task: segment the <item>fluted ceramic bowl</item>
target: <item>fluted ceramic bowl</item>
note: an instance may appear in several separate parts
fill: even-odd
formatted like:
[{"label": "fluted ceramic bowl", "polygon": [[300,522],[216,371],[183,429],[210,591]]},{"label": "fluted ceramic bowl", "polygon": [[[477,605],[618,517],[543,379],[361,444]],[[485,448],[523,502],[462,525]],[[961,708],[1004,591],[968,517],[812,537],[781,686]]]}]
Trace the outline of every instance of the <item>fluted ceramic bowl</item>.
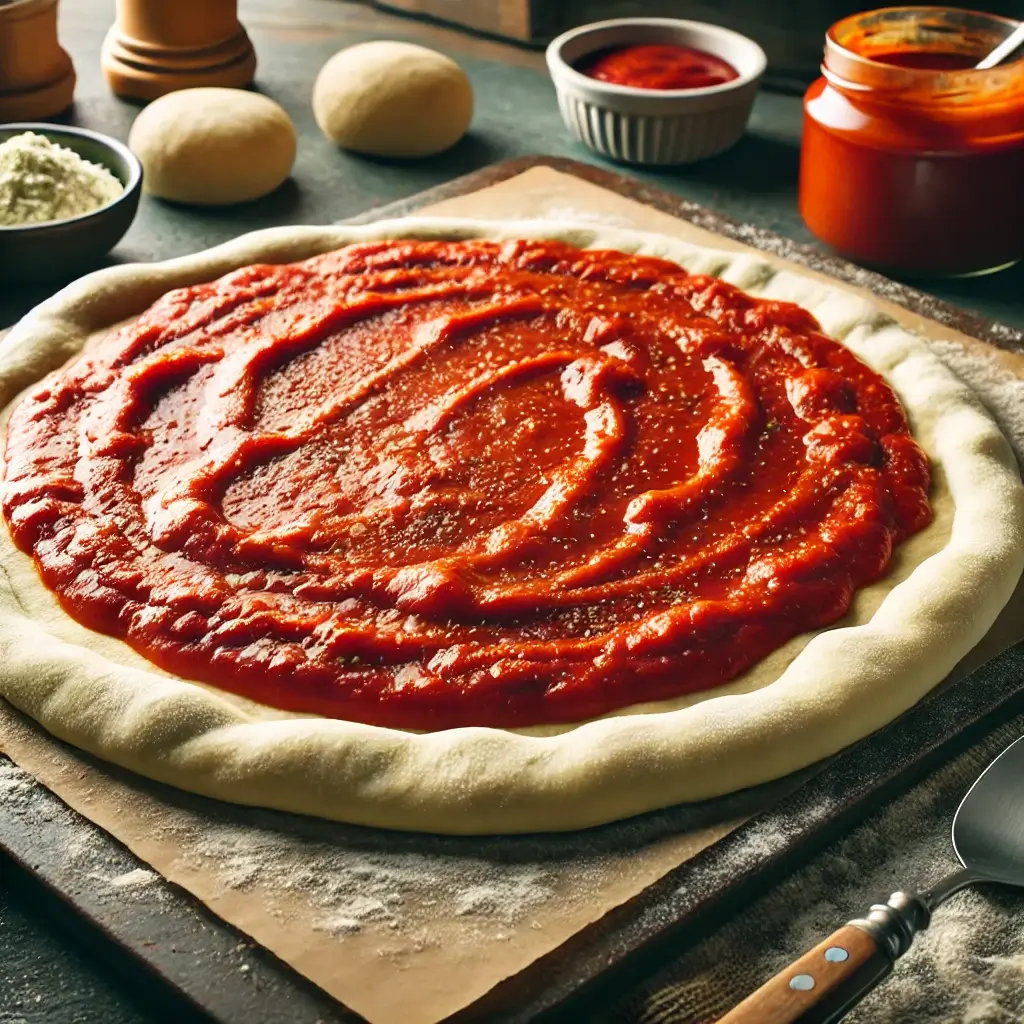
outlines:
[{"label": "fluted ceramic bowl", "polygon": [[[703,22],[664,18],[623,18],[590,24],[568,31],[550,42],[546,56],[563,120],[572,134],[588,148],[617,161],[648,165],[686,164],[709,158],[733,146],[743,134],[768,60],[758,43],[734,31]],[[736,79],[719,85],[685,90],[652,90],[606,83],[575,70],[584,58],[601,50],[643,44],[665,44],[690,47],[713,54],[729,63],[739,73]]]}]

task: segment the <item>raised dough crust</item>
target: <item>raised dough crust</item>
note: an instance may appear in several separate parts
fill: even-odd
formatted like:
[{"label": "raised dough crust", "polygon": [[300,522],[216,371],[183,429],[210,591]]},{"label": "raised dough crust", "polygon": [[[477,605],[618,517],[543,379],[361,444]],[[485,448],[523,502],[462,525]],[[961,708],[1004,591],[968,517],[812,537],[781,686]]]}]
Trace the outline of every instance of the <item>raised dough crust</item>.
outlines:
[{"label": "raised dough crust", "polygon": [[87,276],[30,313],[0,346],[0,406],[9,407],[20,391],[79,351],[90,336],[141,312],[167,290],[212,279],[247,263],[295,261],[360,240],[387,238],[556,238],[584,248],[612,248],[670,259],[691,270],[720,276],[753,294],[796,301],[816,315],[823,327],[890,380],[906,406],[915,434],[938,470],[937,523],[904,545],[888,581],[863,593],[847,623],[790,644],[739,681],[689,700],[639,708],[568,728],[511,731],[476,727],[419,734],[275,711],[159,672],[116,640],[90,632],[67,618],[3,529],[0,548],[0,694],[59,738],[140,774],[212,797],[380,827],[451,833],[556,831],[582,828],[681,802],[704,799],[770,780],[825,758],[889,722],[925,695],[982,638],[1013,591],[1024,567],[1024,488],[1010,446],[975,396],[917,339],[858,297],[784,270],[752,255],[717,252],[664,236],[547,221],[492,223],[417,218],[358,227],[288,228],[257,232],[206,252],[160,264],[117,267]]}]

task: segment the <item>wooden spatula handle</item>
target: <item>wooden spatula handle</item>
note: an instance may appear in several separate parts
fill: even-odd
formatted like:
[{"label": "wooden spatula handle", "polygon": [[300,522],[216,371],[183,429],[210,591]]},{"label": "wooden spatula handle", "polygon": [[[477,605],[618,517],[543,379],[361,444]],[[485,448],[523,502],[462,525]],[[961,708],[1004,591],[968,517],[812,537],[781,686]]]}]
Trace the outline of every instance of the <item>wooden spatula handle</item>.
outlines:
[{"label": "wooden spatula handle", "polygon": [[916,932],[928,926],[931,911],[919,895],[898,892],[893,894],[887,904],[873,906],[868,918],[847,924],[765,984],[720,1020],[718,1024],[830,1024],[837,1021],[880,981],[890,973],[897,958],[908,949]]},{"label": "wooden spatula handle", "polygon": [[835,1019],[892,970],[893,962],[870,934],[849,923],[771,979],[720,1020],[720,1024],[821,1024]]}]

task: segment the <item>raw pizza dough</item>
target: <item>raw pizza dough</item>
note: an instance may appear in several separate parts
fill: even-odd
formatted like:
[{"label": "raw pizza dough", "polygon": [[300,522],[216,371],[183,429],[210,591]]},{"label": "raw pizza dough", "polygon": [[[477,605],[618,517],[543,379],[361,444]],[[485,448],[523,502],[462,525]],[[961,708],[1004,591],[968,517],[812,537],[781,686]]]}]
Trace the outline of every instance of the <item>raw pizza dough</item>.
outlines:
[{"label": "raw pizza dough", "polygon": [[858,593],[853,610],[836,627],[792,641],[727,686],[670,702],[636,707],[579,725],[517,730],[467,728],[420,734],[283,712],[162,673],[119,641],[91,632],[67,617],[3,527],[0,543],[0,695],[58,737],[109,761],[152,778],[211,797],[373,826],[468,834],[578,829],[686,801],[700,800],[774,779],[835,753],[892,720],[928,693],[983,636],[1009,598],[1024,568],[1024,490],[1011,448],[977,398],[916,338],[856,296],[773,266],[753,255],[718,252],[659,235],[542,221],[496,223],[409,218],[362,227],[288,228],[257,232],[206,252],[160,264],[125,266],[98,272],[77,282],[29,314],[0,346],[0,404],[8,408],[21,391],[80,351],[90,338],[141,312],[167,290],[212,279],[248,263],[297,261],[357,241],[398,238],[554,238],[585,248],[610,248],[673,260],[691,271],[717,275],[754,295],[795,301],[815,314],[824,328],[890,381],[907,409],[914,435],[930,456],[935,475],[933,524],[898,547],[888,576]]},{"label": "raw pizza dough", "polygon": [[459,141],[470,127],[474,103],[472,87],[466,74],[451,58],[427,48],[405,42],[373,41],[350,46],[329,59],[319,73],[314,86],[312,102],[316,122],[329,139],[354,152],[384,157],[421,158],[445,151]]},{"label": "raw pizza dough", "polygon": [[290,175],[297,151],[297,134],[289,117],[281,106],[262,94],[232,88],[204,87],[173,91],[155,100],[139,113],[129,133],[129,146],[144,166],[144,191],[163,199],[195,205],[229,205],[255,200],[277,189]]}]

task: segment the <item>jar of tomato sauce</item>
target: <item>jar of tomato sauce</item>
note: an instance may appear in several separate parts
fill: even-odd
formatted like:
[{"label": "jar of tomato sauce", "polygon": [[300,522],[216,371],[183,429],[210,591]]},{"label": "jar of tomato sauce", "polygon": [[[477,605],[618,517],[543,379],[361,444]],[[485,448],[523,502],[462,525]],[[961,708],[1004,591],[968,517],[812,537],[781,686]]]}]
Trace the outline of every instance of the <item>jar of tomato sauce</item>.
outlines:
[{"label": "jar of tomato sauce", "polygon": [[854,15],[835,24],[827,34],[822,75],[805,94],[800,180],[800,209],[807,226],[825,243],[849,259],[874,268],[911,275],[938,276],[981,273],[1002,268],[1024,256],[1024,61],[1019,60],[987,71],[973,67],[1017,26],[1009,19],[949,8],[910,7],[885,9]]}]

